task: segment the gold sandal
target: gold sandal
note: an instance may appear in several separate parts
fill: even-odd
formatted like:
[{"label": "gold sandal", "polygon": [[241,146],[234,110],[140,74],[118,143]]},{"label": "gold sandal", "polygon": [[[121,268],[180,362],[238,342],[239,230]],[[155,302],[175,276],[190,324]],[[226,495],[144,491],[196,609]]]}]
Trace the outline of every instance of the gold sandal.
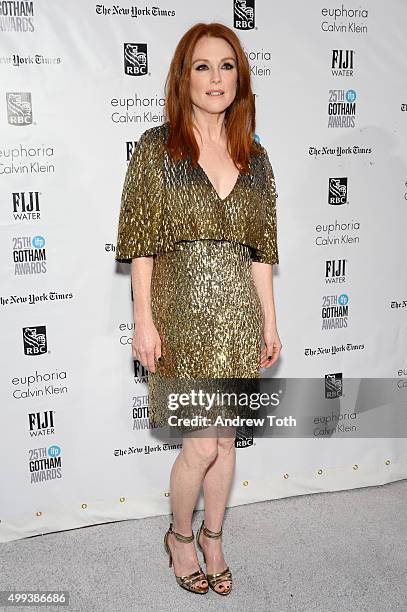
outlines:
[{"label": "gold sandal", "polygon": [[[221,572],[212,574],[207,573],[206,576],[210,587],[217,593],[221,595],[227,595],[231,592],[232,586],[232,574],[228,566],[226,569]],[[198,548],[200,549],[204,557],[205,565],[206,563],[205,554],[199,542],[199,538],[202,530],[205,536],[213,538],[220,538],[222,534],[222,527],[219,532],[215,532],[211,531],[205,527],[203,520],[202,523],[196,535],[196,540]],[[230,581],[230,585],[226,587],[223,592],[216,590],[215,587],[220,583],[225,581]]]},{"label": "gold sandal", "polygon": [[[201,594],[207,593],[209,589],[208,584],[204,587],[199,585],[194,586],[196,582],[205,580],[208,582],[205,574],[200,566],[198,570],[188,575],[180,576],[175,576],[177,583],[183,588],[191,592]],[[172,522],[164,537],[164,545],[169,557],[169,567],[172,567],[172,554],[168,544],[168,537],[171,532],[177,540],[186,543],[192,542],[194,538],[193,530],[191,536],[187,536],[177,533],[172,530]]]}]

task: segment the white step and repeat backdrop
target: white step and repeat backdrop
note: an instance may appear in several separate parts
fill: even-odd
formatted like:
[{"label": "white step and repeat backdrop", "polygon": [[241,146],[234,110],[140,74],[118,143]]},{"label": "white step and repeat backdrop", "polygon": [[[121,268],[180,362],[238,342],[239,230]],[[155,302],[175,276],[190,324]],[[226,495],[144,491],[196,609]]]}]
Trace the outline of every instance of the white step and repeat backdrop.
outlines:
[{"label": "white step and repeat backdrop", "polygon": [[[180,444],[149,427],[146,371],[131,359],[132,313],[129,265],[115,263],[115,245],[122,184],[133,146],[143,131],[164,121],[164,83],[172,54],[181,35],[196,22],[220,21],[237,31],[250,61],[257,104],[257,135],[269,152],[277,180],[280,265],[274,268],[277,314],[283,354],[271,376],[326,379],[326,387],[339,395],[347,377],[393,378],[400,393],[407,381],[407,265],[405,228],[407,221],[407,83],[405,78],[407,5],[403,0],[347,2],[320,1],[220,0],[195,3],[173,0],[95,3],[90,0],[0,1],[0,70],[1,324],[0,541],[7,541],[96,523],[170,513],[169,473]],[[340,438],[340,427],[329,439],[251,439],[249,433],[237,440],[237,469],[229,505],[302,494],[379,484],[407,477],[406,437],[363,437],[356,427],[355,437]],[[312,413],[314,397],[305,393],[296,398]]]}]

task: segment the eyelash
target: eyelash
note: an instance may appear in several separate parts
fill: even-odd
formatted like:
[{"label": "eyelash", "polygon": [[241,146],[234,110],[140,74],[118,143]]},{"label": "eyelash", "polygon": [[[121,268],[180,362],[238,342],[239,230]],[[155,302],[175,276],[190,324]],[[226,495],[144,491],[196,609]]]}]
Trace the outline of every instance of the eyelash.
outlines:
[{"label": "eyelash", "polygon": [[[229,62],[225,62],[224,65],[224,66],[228,66],[232,67],[229,69],[233,69],[235,66]],[[206,67],[206,64],[201,64],[196,67],[196,70],[198,70],[202,67]]]}]

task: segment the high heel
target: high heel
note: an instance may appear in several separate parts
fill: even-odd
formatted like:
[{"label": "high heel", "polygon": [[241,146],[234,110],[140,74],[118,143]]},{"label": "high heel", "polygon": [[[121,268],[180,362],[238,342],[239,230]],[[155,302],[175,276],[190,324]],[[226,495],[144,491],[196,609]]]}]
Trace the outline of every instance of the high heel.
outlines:
[{"label": "high heel", "polygon": [[[221,572],[211,574],[207,573],[206,576],[210,587],[217,593],[221,595],[227,595],[231,592],[232,586],[232,574],[228,566],[226,569]],[[199,538],[202,530],[205,536],[217,539],[221,537],[222,533],[222,527],[219,532],[215,532],[211,531],[205,527],[203,520],[202,523],[196,535],[196,540],[198,548],[200,549],[203,555],[205,564],[206,564],[205,554],[200,543],[199,542]],[[218,584],[225,581],[229,581],[230,585],[222,592],[215,589]]]},{"label": "high heel", "polygon": [[[207,593],[209,589],[208,584],[205,587],[194,584],[204,580],[208,582],[205,574],[200,566],[198,570],[188,575],[180,576],[175,576],[177,583],[183,588],[191,592],[201,594]],[[177,533],[172,530],[172,522],[164,537],[164,545],[169,557],[169,567],[172,567],[172,554],[168,542],[168,537],[171,532],[177,540],[186,543],[193,542],[194,536],[193,530],[191,536],[187,536]]]}]

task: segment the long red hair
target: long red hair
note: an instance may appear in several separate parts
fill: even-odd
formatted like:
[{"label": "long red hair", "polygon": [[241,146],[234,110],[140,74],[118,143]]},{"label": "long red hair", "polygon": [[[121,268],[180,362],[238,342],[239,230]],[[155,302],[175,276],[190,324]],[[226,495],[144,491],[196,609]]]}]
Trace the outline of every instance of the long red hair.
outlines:
[{"label": "long red hair", "polygon": [[255,128],[255,103],[251,85],[249,64],[238,37],[233,30],[222,24],[214,22],[209,24],[199,23],[190,28],[181,38],[175,50],[170,66],[165,85],[166,104],[165,109],[170,128],[166,146],[168,152],[174,160],[179,160],[190,154],[194,167],[198,163],[199,155],[199,147],[192,129],[192,105],[190,97],[190,79],[193,51],[198,40],[204,36],[223,38],[230,44],[236,55],[238,79],[235,99],[225,112],[225,126],[230,154],[236,166],[243,172],[247,172],[249,168],[248,164],[250,156],[260,153],[254,138]]}]

